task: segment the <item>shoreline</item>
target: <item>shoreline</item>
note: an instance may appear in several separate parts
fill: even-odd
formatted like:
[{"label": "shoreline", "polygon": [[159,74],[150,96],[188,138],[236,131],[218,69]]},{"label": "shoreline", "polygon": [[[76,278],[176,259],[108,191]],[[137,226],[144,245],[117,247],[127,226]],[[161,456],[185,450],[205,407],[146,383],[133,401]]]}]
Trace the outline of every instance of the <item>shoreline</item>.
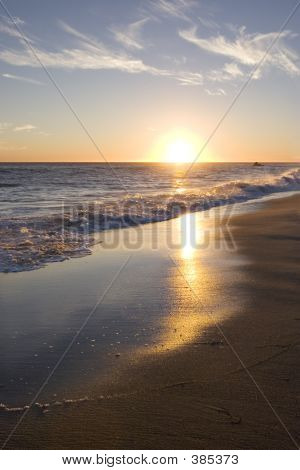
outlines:
[{"label": "shoreline", "polygon": [[[150,225],[141,230],[146,236],[145,246],[132,258],[126,271],[94,317],[85,334],[88,338],[85,345],[73,352],[38,401],[44,402],[82,397],[81,403],[65,403],[43,416],[36,410],[30,411],[7,448],[39,448],[184,449],[295,448],[295,441],[299,440],[299,424],[296,417],[300,389],[297,374],[300,340],[297,325],[300,300],[297,288],[300,276],[298,246],[300,241],[297,211],[300,203],[300,195],[286,198],[277,198],[268,202],[254,201],[260,210],[234,216],[229,222],[239,251],[235,253],[211,249],[186,254],[184,248],[172,250],[171,259],[163,246],[154,254],[147,249],[152,230]],[[75,294],[82,302],[75,316],[79,323],[86,314],[86,306],[94,301],[100,274],[106,269],[101,285],[108,284],[110,276],[127,254],[122,249],[113,255],[98,248],[97,252],[91,257],[62,264],[58,269],[48,265],[41,279],[33,272],[26,272],[31,278],[27,283],[38,282],[41,290],[41,304],[37,303],[37,316],[40,310],[45,292],[43,284],[55,292],[58,283],[67,276],[73,276],[61,291],[68,295],[83,282],[94,282]],[[107,356],[113,336],[94,354],[91,342],[103,342],[95,332],[101,327],[102,334],[114,333],[112,352]],[[58,355],[75,329],[73,304],[65,318],[65,327],[71,327],[71,333],[64,336]],[[257,382],[257,388],[216,327],[215,320]],[[160,223],[160,232],[179,231],[178,219]],[[23,289],[23,311],[36,297]],[[1,413],[9,428],[16,419],[13,413]],[[24,274],[19,273],[20,284],[10,287],[19,291],[26,283]],[[203,229],[203,220],[195,213],[198,232]],[[99,369],[99,362],[105,355],[105,365]],[[56,335],[62,329],[58,317]],[[11,292],[11,309],[16,311]],[[51,272],[59,277],[51,282]],[[41,358],[40,368],[45,366],[45,358]],[[82,422],[87,427],[82,434]],[[52,309],[58,308],[53,300]]]},{"label": "shoreline", "polygon": [[[67,208],[67,213],[54,213],[47,216],[39,215],[32,219],[26,217],[7,219],[0,219],[0,273],[6,274],[28,272],[44,268],[52,264],[68,261],[75,258],[87,256],[93,254],[93,247],[102,242],[102,238],[111,237],[107,232],[114,232],[125,229],[140,230],[144,225],[162,223],[183,217],[185,213],[193,215],[202,213],[205,219],[207,212],[215,211],[243,212],[248,206],[274,199],[288,197],[298,191],[288,191],[273,187],[273,192],[267,191],[265,195],[239,196],[233,196],[233,200],[227,199],[215,199],[202,200],[201,209],[197,209],[197,204],[186,204],[183,200],[183,205],[188,211],[176,214],[176,209],[164,209],[159,216],[151,215],[145,218],[145,214],[131,215],[124,212],[123,215],[113,216],[103,213],[102,227],[99,221],[100,214],[95,212],[95,207],[86,213],[78,214],[75,219],[71,217],[71,208]],[[90,227],[98,226],[97,231],[89,230]],[[116,236],[122,239],[122,235]]]}]

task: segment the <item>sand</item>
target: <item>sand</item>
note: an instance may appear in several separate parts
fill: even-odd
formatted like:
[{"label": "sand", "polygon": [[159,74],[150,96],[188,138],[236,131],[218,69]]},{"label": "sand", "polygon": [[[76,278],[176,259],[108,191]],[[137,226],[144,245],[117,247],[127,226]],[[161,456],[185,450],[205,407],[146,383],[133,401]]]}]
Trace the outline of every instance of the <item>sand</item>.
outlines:
[{"label": "sand", "polygon": [[[300,393],[299,361],[300,343],[300,274],[299,195],[255,204],[251,209],[230,219],[229,230],[214,230],[211,219],[197,213],[195,220],[198,235],[211,242],[194,251],[187,245],[169,249],[165,240],[169,234],[180,232],[180,220],[149,225],[135,231],[137,238],[144,240],[139,249],[131,250],[123,246],[105,250],[105,240],[91,257],[46,267],[41,271],[1,275],[0,296],[2,307],[1,334],[4,362],[1,368],[1,397],[7,409],[0,411],[2,442],[22,416],[22,411],[7,411],[14,406],[23,406],[31,401],[94,306],[99,302],[84,329],[37,399],[43,406],[36,406],[28,412],[7,444],[5,448],[52,449],[296,449],[300,441],[299,403]],[[152,251],[153,231],[157,233],[158,249]],[[106,290],[116,273],[124,265],[120,274],[106,294]],[[121,231],[129,237],[134,229]]]}]

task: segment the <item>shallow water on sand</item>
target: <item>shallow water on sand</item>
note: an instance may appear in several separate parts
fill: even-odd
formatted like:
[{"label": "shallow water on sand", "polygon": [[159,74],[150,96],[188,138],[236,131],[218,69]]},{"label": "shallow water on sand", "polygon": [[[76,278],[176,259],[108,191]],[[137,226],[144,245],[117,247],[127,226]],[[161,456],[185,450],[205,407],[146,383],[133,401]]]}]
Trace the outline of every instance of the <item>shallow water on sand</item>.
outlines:
[{"label": "shallow water on sand", "polygon": [[205,163],[195,165],[190,172],[186,175],[187,166],[158,164],[130,164],[113,164],[113,170],[106,164],[0,164],[0,272],[16,272],[41,268],[51,262],[63,261],[71,257],[84,256],[91,253],[95,236],[104,230],[121,228],[171,219],[185,212],[205,211],[211,208],[259,198],[266,195],[300,190],[300,167],[295,164],[266,164],[260,167],[255,167],[251,164]]},{"label": "shallow water on sand", "polygon": [[[91,318],[77,337],[63,362],[39,399],[49,403],[59,400],[96,396],[112,386],[121,371],[146,357],[158,354],[166,354],[191,344],[199,334],[203,333],[206,341],[210,341],[209,330],[211,323],[205,312],[200,316],[198,302],[192,298],[186,285],[186,280],[201,290],[207,308],[213,309],[216,316],[227,316],[225,298],[230,305],[230,294],[224,293],[222,308],[217,305],[222,291],[219,275],[221,265],[227,269],[230,259],[224,251],[208,246],[194,250],[181,239],[182,225],[180,218],[144,227],[136,234],[143,241],[139,250],[129,250],[120,243],[118,248],[110,250],[98,244],[92,257],[71,260],[67,263],[52,264],[43,270],[17,273],[1,274],[0,299],[2,314],[0,318],[0,341],[2,352],[0,400],[7,406],[23,406],[29,403],[91,312]],[[198,233],[202,232],[204,224],[210,225],[199,213],[194,215]],[[178,244],[172,249],[166,245],[169,232],[177,234]],[[157,249],[153,249],[153,227],[159,228]],[[106,295],[102,298],[115,275],[125,265]],[[134,228],[121,230],[124,235],[133,232]],[[184,277],[176,270],[177,262]],[[207,229],[213,232],[214,226]]]}]

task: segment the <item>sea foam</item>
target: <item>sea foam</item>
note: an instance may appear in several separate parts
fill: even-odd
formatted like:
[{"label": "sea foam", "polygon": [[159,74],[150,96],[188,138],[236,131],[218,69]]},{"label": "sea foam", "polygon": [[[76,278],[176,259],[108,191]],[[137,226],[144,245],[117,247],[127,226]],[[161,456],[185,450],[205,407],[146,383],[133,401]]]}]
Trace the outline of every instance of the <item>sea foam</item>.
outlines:
[{"label": "sea foam", "polygon": [[117,229],[149,223],[163,221],[176,217],[185,212],[203,211],[218,206],[244,202],[275,193],[300,190],[300,168],[294,168],[276,176],[270,174],[263,169],[255,170],[255,176],[248,179],[227,181],[199,188],[194,183],[192,188],[183,180],[180,191],[158,191],[154,194],[146,192],[131,193],[117,199],[100,201],[82,200],[81,204],[66,205],[63,212],[44,215],[32,215],[13,217],[5,217],[0,219],[0,272],[17,272],[41,268],[51,262],[60,262],[73,257],[84,256],[91,254],[95,234],[105,230]]}]

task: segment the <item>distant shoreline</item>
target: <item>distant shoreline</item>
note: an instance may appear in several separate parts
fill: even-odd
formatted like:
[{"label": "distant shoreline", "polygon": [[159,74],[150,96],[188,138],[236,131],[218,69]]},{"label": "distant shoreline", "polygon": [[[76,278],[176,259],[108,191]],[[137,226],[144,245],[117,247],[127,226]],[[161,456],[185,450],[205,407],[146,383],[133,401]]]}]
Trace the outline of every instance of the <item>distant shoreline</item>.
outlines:
[{"label": "distant shoreline", "polygon": [[[177,166],[181,167],[190,165],[190,163],[175,163],[160,161],[162,162],[152,161],[107,161],[109,162],[101,161],[69,161],[71,162],[65,161],[30,161],[26,162],[10,161],[2,161],[0,165],[41,165],[45,164],[62,165],[101,165],[116,164],[129,165],[133,164],[142,165],[164,165]],[[258,160],[250,160],[248,161],[232,161],[234,162],[226,161],[197,161],[194,165],[217,164],[232,165],[236,164],[240,165],[245,164],[254,164]],[[267,161],[259,160],[259,163],[266,165],[277,165],[275,164],[284,165],[300,165],[300,161]]]}]

